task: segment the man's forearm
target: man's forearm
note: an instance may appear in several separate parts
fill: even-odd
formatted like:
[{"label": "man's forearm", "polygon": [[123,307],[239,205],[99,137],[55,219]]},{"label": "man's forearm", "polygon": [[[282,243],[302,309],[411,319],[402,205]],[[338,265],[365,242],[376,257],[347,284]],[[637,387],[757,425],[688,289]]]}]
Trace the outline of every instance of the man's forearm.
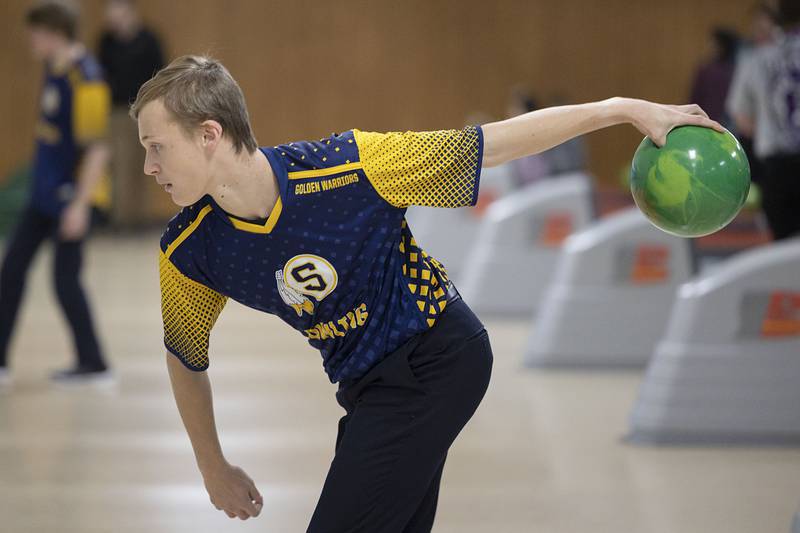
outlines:
[{"label": "man's forearm", "polygon": [[535,154],[544,151],[575,137],[607,127],[632,121],[636,108],[640,101],[622,98],[613,98],[603,101],[584,104],[555,107],[535,111],[505,120],[483,125],[484,141],[483,166],[488,167],[499,165],[518,158]]},{"label": "man's forearm", "polygon": [[194,450],[198,466],[203,473],[225,463],[218,437],[214,418],[212,393],[208,375],[204,372],[194,372],[185,368],[174,355],[167,353],[167,364],[174,397],[186,430],[188,434]]},{"label": "man's forearm", "polygon": [[110,150],[108,146],[105,142],[98,142],[92,144],[87,148],[78,172],[77,181],[77,185],[74,200],[85,205],[89,204],[95,189],[107,167],[108,162],[110,158]]}]

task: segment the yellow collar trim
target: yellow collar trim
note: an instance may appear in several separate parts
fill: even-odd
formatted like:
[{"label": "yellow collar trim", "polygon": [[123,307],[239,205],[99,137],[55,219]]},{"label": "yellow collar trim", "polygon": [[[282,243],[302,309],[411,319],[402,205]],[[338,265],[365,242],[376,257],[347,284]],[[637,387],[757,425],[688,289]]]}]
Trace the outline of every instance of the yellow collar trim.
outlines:
[{"label": "yellow collar trim", "polygon": [[282,201],[279,195],[270,215],[266,222],[262,225],[243,221],[234,217],[229,216],[228,218],[237,229],[249,232],[263,234],[270,233],[276,224],[279,217],[282,211]]}]

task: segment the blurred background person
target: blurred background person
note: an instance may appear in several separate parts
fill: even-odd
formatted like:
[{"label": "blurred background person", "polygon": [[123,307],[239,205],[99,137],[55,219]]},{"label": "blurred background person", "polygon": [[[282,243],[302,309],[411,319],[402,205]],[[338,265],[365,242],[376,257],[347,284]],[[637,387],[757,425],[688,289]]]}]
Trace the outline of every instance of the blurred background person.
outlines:
[{"label": "blurred background person", "polygon": [[55,293],[72,333],[77,359],[74,367],[54,373],[53,379],[62,383],[108,377],[107,365],[102,355],[87,299],[79,279],[82,262],[82,247],[90,228],[92,194],[103,175],[109,156],[109,150],[104,140],[108,123],[109,94],[97,62],[76,39],[78,22],[78,9],[71,3],[50,1],[39,3],[28,11],[26,17],[32,53],[35,58],[44,62],[44,84],[41,91],[39,121],[37,125],[31,197],[8,244],[0,273],[0,385],[8,385],[10,381],[7,365],[9,344],[22,298],[26,276],[35,253],[46,239],[52,240],[55,248],[53,271]]},{"label": "blurred background person", "polygon": [[[759,3],[752,8],[749,13],[749,33],[747,38],[742,40],[739,47],[734,75],[731,84],[731,91],[739,91],[735,88],[741,81],[741,72],[747,71],[746,63],[752,59],[753,52],[774,43],[781,33],[775,9],[766,3]],[[731,119],[731,129],[738,137],[748,157],[751,168],[751,178],[756,187],[760,187],[761,178],[763,174],[763,167],[760,159],[754,152],[752,131],[745,131],[738,129],[735,120]]]},{"label": "blurred background person", "polygon": [[728,28],[717,27],[712,30],[710,37],[710,50],[709,59],[698,67],[695,73],[690,96],[690,102],[697,104],[706,111],[711,118],[730,128],[731,122],[725,110],[725,103],[734,73],[739,42],[739,38],[736,32]]},{"label": "blurred background person", "polygon": [[738,131],[753,138],[755,156],[763,162],[763,173],[761,177],[762,205],[773,238],[777,240],[797,235],[800,230],[800,124],[800,3],[795,0],[780,0],[778,11],[778,19],[785,33],[772,44],[766,44],[754,50],[751,57],[743,61],[738,71],[726,106],[735,120]]},{"label": "blurred background person", "polygon": [[146,197],[147,189],[143,180],[143,154],[139,145],[136,126],[128,115],[128,106],[135,98],[140,86],[164,66],[162,48],[157,36],[144,25],[138,12],[135,0],[108,0],[105,9],[106,28],[99,41],[99,58],[111,90],[112,102],[110,129],[110,138],[112,150],[112,175],[113,181],[111,222],[115,228],[123,230],[135,229],[146,221]]},{"label": "blurred background person", "polygon": [[742,43],[742,48],[744,52],[752,48],[756,49],[763,46],[773,44],[780,34],[780,28],[778,24],[776,11],[772,6],[766,3],[758,3],[750,10],[749,31],[749,35],[747,40]]}]

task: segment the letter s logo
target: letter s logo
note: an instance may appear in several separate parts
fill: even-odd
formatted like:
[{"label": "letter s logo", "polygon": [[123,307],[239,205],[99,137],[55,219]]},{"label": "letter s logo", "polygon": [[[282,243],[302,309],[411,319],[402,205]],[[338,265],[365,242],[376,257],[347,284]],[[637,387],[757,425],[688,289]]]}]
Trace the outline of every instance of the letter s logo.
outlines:
[{"label": "letter s logo", "polygon": [[316,301],[321,301],[336,288],[338,281],[338,276],[331,263],[319,256],[307,254],[301,254],[290,259],[286,264],[283,270],[284,282],[287,286],[306,296],[313,296]]}]

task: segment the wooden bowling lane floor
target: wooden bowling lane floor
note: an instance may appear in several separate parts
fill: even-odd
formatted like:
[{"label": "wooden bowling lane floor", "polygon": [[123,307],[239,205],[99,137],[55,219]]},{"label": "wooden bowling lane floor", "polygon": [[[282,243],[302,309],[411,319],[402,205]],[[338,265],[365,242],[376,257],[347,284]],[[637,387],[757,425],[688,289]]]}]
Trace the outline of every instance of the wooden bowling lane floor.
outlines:
[{"label": "wooden bowling lane floor", "polygon": [[[157,234],[123,240],[99,239],[90,248],[85,282],[90,289],[103,339],[120,381],[115,389],[58,389],[47,384],[46,373],[70,362],[68,339],[50,291],[49,256],[40,258],[32,274],[12,357],[14,389],[0,396],[0,533],[113,533],[303,532],[312,512],[331,457],[339,411],[317,355],[301,337],[276,320],[228,303],[214,333],[211,374],[222,441],[229,459],[252,475],[266,499],[262,517],[245,522],[230,520],[209,504],[168,388],[161,338],[156,264]],[[639,373],[534,372],[519,368],[527,323],[487,320],[496,354],[493,382],[483,404],[452,450],[446,468],[435,532],[442,533],[500,532],[687,533],[787,533],[800,501],[800,450],[788,448],[651,448],[630,446],[621,441],[640,380]]]}]

